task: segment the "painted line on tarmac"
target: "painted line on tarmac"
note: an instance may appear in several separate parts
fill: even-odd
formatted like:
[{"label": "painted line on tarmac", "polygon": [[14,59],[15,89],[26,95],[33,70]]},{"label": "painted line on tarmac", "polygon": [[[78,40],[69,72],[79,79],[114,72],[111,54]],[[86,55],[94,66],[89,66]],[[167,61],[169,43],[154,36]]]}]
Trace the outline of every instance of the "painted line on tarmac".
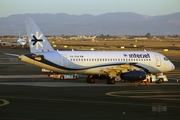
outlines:
[{"label": "painted line on tarmac", "polygon": [[46,75],[0,75],[0,78],[50,78]]},{"label": "painted line on tarmac", "polygon": [[[130,86],[134,87],[133,84],[134,83],[117,83],[112,85],[110,84],[101,83],[89,84],[85,82],[81,82],[81,83],[77,81],[69,82],[64,81],[61,81],[57,82],[0,82],[0,85],[15,85],[30,86],[48,87],[79,87],[83,86],[81,87],[90,86],[98,87],[101,86],[108,86],[112,87],[115,86],[113,87],[117,86],[115,87],[120,86]],[[166,83],[158,84],[154,83],[150,83],[146,85],[147,84],[144,84],[138,85],[141,86],[156,85],[180,85],[180,84],[176,83]]]},{"label": "painted line on tarmac", "polygon": [[74,82],[1,82],[0,85],[19,85],[28,86],[32,86],[47,87],[78,87],[93,86],[98,86],[96,87],[103,86],[112,86],[110,87],[115,86],[132,86],[133,88],[133,84],[128,83],[118,84],[112,85],[103,83],[89,84],[85,82],[84,83]]},{"label": "painted line on tarmac", "polygon": [[32,100],[38,100],[43,101],[41,100],[46,101],[54,101],[69,102],[84,103],[88,103],[99,104],[103,104],[108,105],[106,104],[121,105],[129,105],[138,106],[136,105],[143,106],[151,106],[151,104],[146,104],[136,103],[138,104],[123,102],[111,102],[105,101],[99,100],[101,101],[89,100],[85,100],[71,99],[63,99],[59,98],[61,99],[55,98],[40,98],[26,97],[19,97],[9,96],[5,96],[8,98],[19,99],[23,100],[21,99]]},{"label": "painted line on tarmac", "polygon": [[149,99],[153,99],[166,100],[170,100],[179,101],[180,97],[180,90],[178,89],[179,90],[169,91],[153,90],[133,90],[121,91],[107,92],[106,95],[109,96],[119,97],[128,98],[134,98]]},{"label": "painted line on tarmac", "polygon": [[8,101],[4,99],[0,99],[0,101],[4,102],[1,104],[0,105],[0,106],[4,106],[9,104],[9,101]]},{"label": "painted line on tarmac", "polygon": [[[91,100],[86,100],[70,99],[64,99],[58,98],[60,99],[56,98],[41,98],[25,97],[16,97],[12,96],[14,97],[11,96],[7,97],[9,96],[5,96],[8,98],[19,99],[23,100],[21,99],[34,100],[38,100],[43,101],[41,100],[46,101],[58,101],[65,102],[69,102],[73,103],[71,102],[82,103],[91,103],[96,104],[100,105],[98,104],[103,104],[108,105],[106,104],[121,105],[128,105],[133,106],[131,105],[136,106],[141,106],[150,107],[153,105],[151,104],[136,103],[126,102],[115,102],[111,101],[113,102],[109,101],[111,102],[107,101],[105,101],[99,100],[101,101]],[[167,107],[176,108],[180,108],[179,106],[169,106]]]}]

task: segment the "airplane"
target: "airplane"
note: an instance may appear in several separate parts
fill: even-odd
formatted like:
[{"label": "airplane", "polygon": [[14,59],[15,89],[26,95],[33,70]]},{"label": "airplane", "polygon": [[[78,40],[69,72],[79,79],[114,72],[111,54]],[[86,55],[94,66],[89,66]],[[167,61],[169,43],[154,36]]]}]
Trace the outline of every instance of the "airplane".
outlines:
[{"label": "airplane", "polygon": [[23,49],[27,44],[28,44],[26,40],[22,39],[21,40],[20,33],[20,29],[19,32],[19,39],[17,41],[7,42],[1,42],[0,40],[0,43],[4,45],[8,45],[12,47],[13,48],[15,48],[20,45]]},{"label": "airplane", "polygon": [[89,37],[85,36],[84,35],[84,39],[88,39],[93,40],[97,37],[95,36],[87,36]]},{"label": "airplane", "polygon": [[73,40],[85,39],[89,39],[93,40],[97,37],[95,36],[91,36],[93,37],[89,36],[88,37],[86,36],[74,36],[76,37],[71,37],[68,39]]},{"label": "airplane", "polygon": [[75,40],[84,39],[84,36],[81,36],[77,35],[79,36],[75,36],[68,38],[71,40]]},{"label": "airplane", "polygon": [[5,53],[9,55],[18,56],[18,59],[25,62],[59,73],[63,74],[83,74],[88,75],[86,82],[89,83],[94,83],[97,78],[107,78],[107,84],[115,84],[117,77],[119,77],[124,80],[132,81],[137,83],[145,79],[147,74],[154,73],[160,73],[174,70],[176,68],[171,61],[165,56],[161,54],[156,52],[138,51],[73,51],[60,51],[54,50],[39,28],[36,24],[32,19],[27,17],[25,19],[25,23],[29,41],[30,47],[30,53],[20,55],[16,55],[7,53]]}]

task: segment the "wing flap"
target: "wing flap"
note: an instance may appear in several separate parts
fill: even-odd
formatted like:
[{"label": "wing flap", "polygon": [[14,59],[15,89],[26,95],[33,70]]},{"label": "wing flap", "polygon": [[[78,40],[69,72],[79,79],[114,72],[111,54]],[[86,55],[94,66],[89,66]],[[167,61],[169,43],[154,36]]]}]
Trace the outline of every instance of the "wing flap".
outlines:
[{"label": "wing flap", "polygon": [[128,72],[128,69],[131,69],[132,66],[136,64],[137,63],[125,63],[121,65],[112,66],[108,68],[104,69],[103,68],[103,72],[107,73],[107,75],[108,73],[110,77],[114,77],[117,76],[118,73],[123,73]]}]

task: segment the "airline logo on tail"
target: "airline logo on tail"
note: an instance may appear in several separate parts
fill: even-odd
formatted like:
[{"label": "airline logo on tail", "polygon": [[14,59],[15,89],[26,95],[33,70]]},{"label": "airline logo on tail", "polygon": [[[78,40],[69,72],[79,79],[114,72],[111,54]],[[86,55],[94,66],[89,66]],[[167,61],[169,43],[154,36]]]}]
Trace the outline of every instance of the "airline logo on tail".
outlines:
[{"label": "airline logo on tail", "polygon": [[33,42],[34,42],[31,46],[31,47],[35,47],[33,46],[36,45],[36,49],[38,50],[39,46],[42,47],[43,47],[43,44],[40,42],[44,42],[46,40],[42,39],[41,39],[43,35],[41,32],[40,36],[37,30],[36,32],[36,36],[33,35],[35,34],[31,34],[31,36],[35,39],[31,39],[28,41]]}]

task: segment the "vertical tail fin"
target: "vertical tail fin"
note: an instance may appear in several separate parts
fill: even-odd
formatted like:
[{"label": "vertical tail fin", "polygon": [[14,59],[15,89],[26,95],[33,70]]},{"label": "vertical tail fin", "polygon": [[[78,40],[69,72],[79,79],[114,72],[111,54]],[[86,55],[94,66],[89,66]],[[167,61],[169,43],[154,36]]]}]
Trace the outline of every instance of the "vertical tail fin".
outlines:
[{"label": "vertical tail fin", "polygon": [[30,18],[26,17],[25,19],[25,23],[28,37],[29,44],[31,53],[37,52],[41,52],[54,51],[54,50],[50,44],[41,31],[34,21]]}]

